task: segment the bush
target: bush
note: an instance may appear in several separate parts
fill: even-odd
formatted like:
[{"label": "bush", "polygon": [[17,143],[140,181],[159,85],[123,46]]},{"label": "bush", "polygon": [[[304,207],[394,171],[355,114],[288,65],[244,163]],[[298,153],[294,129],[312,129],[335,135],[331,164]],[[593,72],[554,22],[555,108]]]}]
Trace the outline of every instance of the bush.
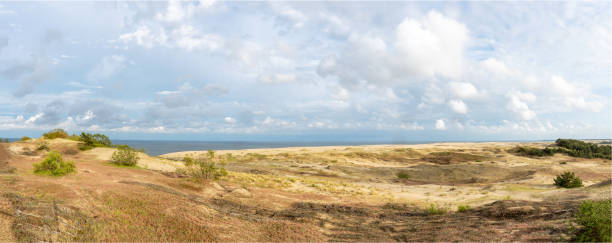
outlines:
[{"label": "bush", "polygon": [[42,174],[56,176],[61,176],[75,171],[75,166],[73,162],[69,161],[63,161],[61,153],[55,151],[51,151],[43,161],[39,163],[34,164],[34,172],[38,174]]},{"label": "bush", "polygon": [[178,172],[194,178],[203,179],[213,179],[215,180],[228,174],[224,167],[224,162],[219,166],[213,161],[214,157],[214,153],[208,152],[208,158],[205,159],[203,158],[194,159],[190,157],[184,157],[183,161],[184,161],[186,168],[183,170],[179,170]]},{"label": "bush", "polygon": [[118,147],[117,145],[117,149],[118,150],[113,153],[111,158],[111,162],[118,165],[127,166],[135,166],[140,158],[138,156],[135,150],[127,145],[119,145]]},{"label": "bush", "polygon": [[399,172],[395,175],[400,179],[409,179],[410,177],[410,175],[408,173],[404,172]]},{"label": "bush", "polygon": [[111,147],[112,145],[111,141],[110,140],[106,135],[100,134],[96,134],[86,133],[82,132],[79,138],[79,139],[82,143],[78,146],[80,150],[88,150],[97,147]]},{"label": "bush", "polygon": [[557,146],[567,149],[565,152],[570,156],[588,158],[595,158],[612,159],[612,147],[607,145],[600,145],[591,143],[587,143],[582,141],[571,139],[557,139],[555,142]]},{"label": "bush", "polygon": [[37,151],[41,151],[44,150],[49,151],[50,149],[47,144],[43,142],[44,143],[41,143],[37,149]]},{"label": "bush", "polygon": [[583,226],[576,233],[574,239],[571,241],[584,242],[611,242],[611,223],[612,200],[606,200],[597,202],[588,200],[581,203],[579,210],[576,216],[575,221],[577,224]]},{"label": "bush", "polygon": [[27,136],[22,136],[24,137],[21,137],[20,141],[26,141],[31,140],[31,138]]},{"label": "bush", "polygon": [[535,148],[518,146],[508,151],[510,152],[525,156],[535,156],[539,157],[546,156],[551,156],[555,154],[557,152],[561,152],[560,150],[552,148],[545,148],[543,149]]},{"label": "bush", "polygon": [[447,213],[448,210],[447,209],[443,207],[439,207],[439,206],[435,204],[431,204],[425,211],[426,214],[431,215],[439,215]]},{"label": "bush", "polygon": [[458,207],[457,211],[459,212],[463,212],[468,210],[472,208],[468,205],[458,205]]},{"label": "bush", "polygon": [[573,172],[564,172],[564,173],[557,176],[554,180],[554,185],[561,187],[568,188],[572,188],[581,187],[582,183],[581,179],[576,176]]},{"label": "bush", "polygon": [[51,131],[43,134],[43,137],[47,139],[64,138],[68,138],[68,133],[62,129],[55,129]]}]

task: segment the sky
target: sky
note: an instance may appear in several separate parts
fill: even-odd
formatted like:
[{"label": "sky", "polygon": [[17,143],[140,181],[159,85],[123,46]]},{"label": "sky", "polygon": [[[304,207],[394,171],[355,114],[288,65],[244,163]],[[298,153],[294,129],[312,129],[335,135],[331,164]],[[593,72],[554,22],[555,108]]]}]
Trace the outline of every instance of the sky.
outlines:
[{"label": "sky", "polygon": [[52,128],[62,128],[72,133],[84,131],[107,134],[117,139],[191,140],[360,141],[396,142],[401,141],[441,141],[532,140],[564,138],[612,138],[612,1],[533,2],[399,2],[312,2],[256,2],[178,1],[162,2],[128,1],[18,2],[0,1],[0,137],[38,136]]}]

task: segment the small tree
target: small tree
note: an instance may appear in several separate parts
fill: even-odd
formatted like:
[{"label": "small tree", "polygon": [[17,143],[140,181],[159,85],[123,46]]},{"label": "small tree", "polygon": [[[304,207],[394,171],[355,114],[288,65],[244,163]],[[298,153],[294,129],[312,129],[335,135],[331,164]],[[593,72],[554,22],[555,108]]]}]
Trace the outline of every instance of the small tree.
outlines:
[{"label": "small tree", "polygon": [[578,213],[576,215],[575,222],[583,227],[576,232],[575,238],[571,241],[582,242],[611,242],[611,229],[612,221],[611,223],[612,201],[610,200],[598,201],[590,201],[588,200],[581,203]]},{"label": "small tree", "polygon": [[38,174],[43,174],[55,176],[61,176],[70,173],[74,172],[76,167],[73,162],[69,161],[63,161],[62,154],[55,151],[51,151],[43,161],[39,163],[34,164],[34,172]]},{"label": "small tree", "polygon": [[564,173],[557,176],[554,180],[554,184],[557,186],[567,188],[572,188],[581,187],[582,183],[581,179],[576,176],[573,172],[564,172]]},{"label": "small tree", "polygon": [[117,150],[113,153],[111,159],[112,163],[119,165],[130,166],[135,166],[140,158],[137,154],[135,150],[127,145],[119,145],[118,147],[117,145]]}]

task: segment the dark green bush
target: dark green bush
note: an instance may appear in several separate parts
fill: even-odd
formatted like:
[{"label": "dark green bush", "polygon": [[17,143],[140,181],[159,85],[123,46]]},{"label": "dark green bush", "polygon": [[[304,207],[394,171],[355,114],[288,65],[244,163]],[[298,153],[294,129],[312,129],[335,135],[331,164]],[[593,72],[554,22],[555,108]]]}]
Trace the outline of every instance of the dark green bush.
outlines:
[{"label": "dark green bush", "polygon": [[39,163],[34,164],[34,172],[38,174],[50,175],[55,176],[61,176],[75,171],[75,166],[73,162],[69,161],[63,161],[62,154],[55,151],[51,151],[43,161]]},{"label": "dark green bush", "polygon": [[554,180],[554,185],[561,187],[568,188],[572,188],[581,187],[582,183],[581,179],[576,176],[573,172],[564,172],[564,173],[557,176]]},{"label": "dark green bush", "polygon": [[410,175],[408,173],[404,172],[399,172],[395,175],[400,179],[409,179],[410,177]]},{"label": "dark green bush", "polygon": [[47,144],[43,142],[44,143],[41,143],[37,149],[37,151],[41,151],[44,150],[49,151],[50,149]]},{"label": "dark green bush", "polygon": [[575,222],[582,227],[577,231],[572,241],[579,242],[611,242],[611,223],[612,200],[605,200],[603,201],[585,201],[581,203],[579,210],[575,217]]},{"label": "dark green bush", "polygon": [[79,138],[79,139],[82,143],[78,146],[80,150],[88,150],[97,147],[109,147],[113,146],[110,140],[106,135],[100,134],[94,134],[82,132]]},{"label": "dark green bush", "polygon": [[558,152],[561,152],[557,149],[553,148],[546,148],[542,149],[529,147],[518,146],[508,151],[510,152],[525,156],[535,156],[539,157],[546,156],[551,156]]},{"label": "dark green bush", "polygon": [[61,129],[55,129],[53,130],[43,134],[43,137],[47,139],[65,138],[68,138],[69,135],[68,134],[65,130]]},{"label": "dark green bush", "polygon": [[600,145],[591,143],[587,143],[582,141],[571,139],[557,139],[555,143],[558,146],[566,149],[565,151],[568,155],[576,157],[591,158],[595,158],[612,159],[612,147],[607,145]]},{"label": "dark green bush", "polygon": [[135,150],[127,145],[117,145],[117,150],[113,153],[111,158],[111,162],[118,165],[127,166],[135,166],[140,158]]}]

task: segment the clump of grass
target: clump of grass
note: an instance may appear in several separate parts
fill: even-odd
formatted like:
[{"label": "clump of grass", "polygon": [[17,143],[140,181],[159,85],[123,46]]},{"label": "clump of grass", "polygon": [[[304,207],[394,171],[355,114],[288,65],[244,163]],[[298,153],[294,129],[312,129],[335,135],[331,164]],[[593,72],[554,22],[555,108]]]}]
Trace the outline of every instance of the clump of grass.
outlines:
[{"label": "clump of grass", "polygon": [[612,221],[611,223],[612,200],[596,201],[590,201],[588,200],[581,203],[579,210],[575,217],[575,222],[582,227],[576,232],[572,241],[581,242],[611,242],[611,229]]},{"label": "clump of grass", "polygon": [[39,163],[34,164],[34,172],[37,174],[49,175],[54,176],[62,176],[70,173],[75,172],[76,168],[72,161],[63,161],[62,154],[55,151],[51,151],[43,161]]},{"label": "clump of grass", "polygon": [[65,130],[61,129],[55,129],[53,130],[43,134],[43,137],[47,139],[65,138],[68,138],[69,136],[69,135]]},{"label": "clump of grass", "polygon": [[127,145],[119,145],[118,147],[117,145],[117,150],[112,154],[111,161],[114,164],[124,166],[135,166],[140,158],[137,154],[135,150]]},{"label": "clump of grass", "polygon": [[557,176],[554,180],[554,185],[561,187],[568,188],[572,188],[581,187],[582,185],[582,180],[576,176],[573,172],[568,171],[561,174]]},{"label": "clump of grass", "polygon": [[395,175],[400,179],[409,179],[410,177],[411,176],[407,173],[402,171],[403,172],[399,172]]},{"label": "clump of grass", "polygon": [[38,146],[36,150],[39,151],[46,150],[44,151],[49,151],[50,149],[47,144],[47,143],[44,142],[42,143]]},{"label": "clump of grass", "polygon": [[181,169],[177,170],[177,173],[187,175],[193,178],[204,179],[212,179],[216,180],[228,174],[224,167],[225,161],[220,162],[220,166],[215,163],[216,159],[215,158],[214,151],[209,150],[207,154],[207,158],[201,158],[195,159],[191,157],[184,157],[185,169]]},{"label": "clump of grass", "polygon": [[425,211],[426,214],[431,215],[439,215],[446,214],[448,211],[448,209],[444,207],[439,206],[436,204],[430,204],[430,205]]},{"label": "clump of grass", "polygon": [[458,205],[457,212],[464,212],[472,208],[468,205]]}]

